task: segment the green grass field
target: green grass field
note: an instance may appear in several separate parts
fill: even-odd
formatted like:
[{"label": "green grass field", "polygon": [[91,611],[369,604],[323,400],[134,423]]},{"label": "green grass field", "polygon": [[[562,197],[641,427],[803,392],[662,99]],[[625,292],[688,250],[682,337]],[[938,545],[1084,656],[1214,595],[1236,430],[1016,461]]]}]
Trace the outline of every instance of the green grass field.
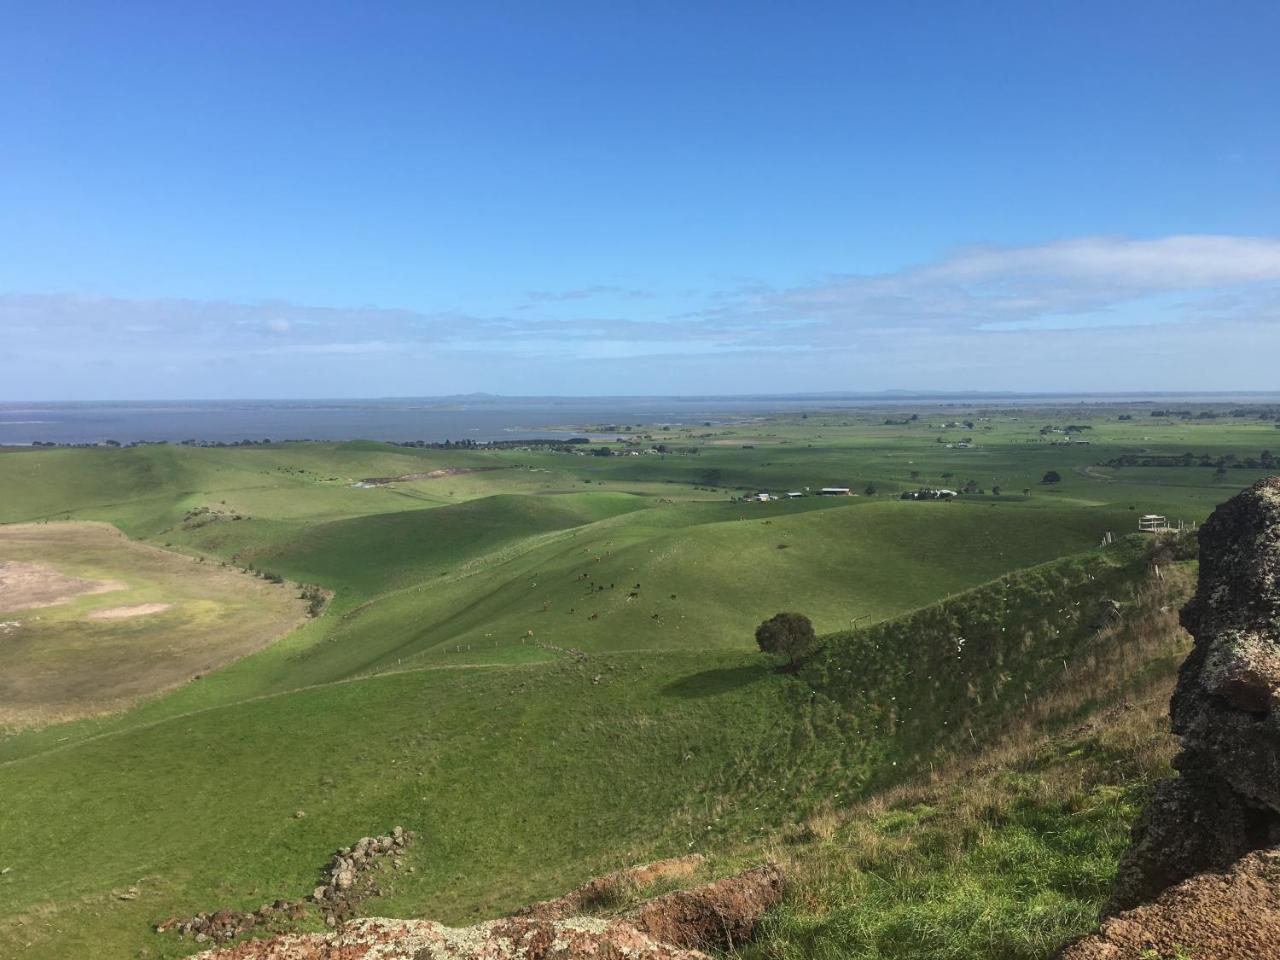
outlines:
[{"label": "green grass field", "polygon": [[[367,910],[461,921],[490,916],[640,859],[700,850],[731,864],[794,847],[799,872],[825,864],[851,878],[848,856],[832,847],[856,825],[838,826],[819,844],[786,840],[813,818],[834,818],[961,762],[972,763],[1014,737],[1036,744],[1106,707],[1135,676],[1148,685],[1168,682],[1181,639],[1150,636],[1104,685],[1090,673],[1106,655],[1093,613],[1104,596],[1136,614],[1150,607],[1135,518],[1151,511],[1193,523],[1264,468],[1104,466],[1125,455],[1257,458],[1279,435],[1270,423],[1234,418],[1176,423],[1111,409],[919,412],[919,420],[885,425],[886,414],[775,418],[713,428],[636,431],[654,437],[604,457],[531,450],[444,450],[359,442],[206,449],[176,446],[0,451],[0,522],[102,520],[194,567],[265,572],[332,591],[326,611],[262,650],[125,711],[12,733],[0,740],[0,955],[35,959],[75,955],[179,957],[197,946],[149,931],[160,916],[305,894],[331,849],[398,823],[422,835],[389,893]],[[1119,830],[1153,765],[1132,764],[1119,794],[1097,794],[1098,838],[1060,861],[1040,933],[1002,955],[1026,957],[1082,926],[1100,898]],[[863,917],[826,920],[868,895],[868,881],[807,880],[759,948],[769,956],[900,956],[888,931],[870,938]],[[894,915],[906,931],[1021,843],[1012,829],[980,847],[960,843],[947,868],[894,888]],[[782,608],[808,613],[824,639],[797,674],[780,674],[754,649],[753,626]],[[739,500],[746,493],[874,484],[877,494],[763,503]],[[924,823],[950,837],[947,818],[915,811],[873,826],[896,838]],[[895,493],[925,485],[978,489],[952,502],[902,502]],[[1052,446],[1044,425],[1088,424],[1089,445]],[[1014,823],[1029,844],[1067,809]],[[358,480],[469,470],[368,488]],[[625,455],[660,443],[680,452]],[[136,884],[136,900],[112,894]]]}]

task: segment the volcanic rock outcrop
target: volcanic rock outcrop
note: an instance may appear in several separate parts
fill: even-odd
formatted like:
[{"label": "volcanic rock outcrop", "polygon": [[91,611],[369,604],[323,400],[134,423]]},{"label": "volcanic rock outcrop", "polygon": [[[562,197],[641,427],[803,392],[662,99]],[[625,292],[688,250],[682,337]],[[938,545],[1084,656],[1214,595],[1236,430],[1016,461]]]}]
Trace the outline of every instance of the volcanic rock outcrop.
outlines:
[{"label": "volcanic rock outcrop", "polygon": [[620,917],[563,916],[563,909],[588,908],[598,903],[596,892],[681,875],[696,867],[701,858],[681,858],[611,875],[588,884],[568,896],[528,908],[519,915],[456,929],[428,920],[351,919],[334,931],[320,934],[292,934],[247,941],[198,954],[196,960],[708,960],[702,949],[732,948],[750,939],[762,914],[780,901],[784,874],[771,863],[702,886],[648,900]]},{"label": "volcanic rock outcrop", "polygon": [[552,920],[525,917],[492,921],[465,928],[452,928],[427,920],[356,919],[336,933],[287,935],[264,940],[253,940],[195,955],[194,960],[624,960],[709,960],[705,954],[656,942],[625,923],[588,918]]},{"label": "volcanic rock outcrop", "polygon": [[1135,826],[1132,843],[1120,865],[1115,890],[1105,913],[1112,914],[1151,901],[1174,885],[1206,870],[1224,871],[1252,852],[1280,845],[1280,477],[1270,477],[1219,506],[1199,531],[1200,567],[1196,595],[1182,610],[1181,620],[1196,642],[1181,668],[1170,711],[1173,732],[1180,737],[1181,750],[1174,763],[1180,776],[1159,782],[1154,797]]},{"label": "volcanic rock outcrop", "polygon": [[765,912],[782,900],[784,875],[776,864],[768,863],[730,877],[689,890],[678,891],[649,900],[627,914],[626,919],[639,930],[659,941],[681,947],[690,948],[732,950],[751,940],[758,922]]},{"label": "volcanic rock outcrop", "polygon": [[700,854],[693,854],[682,857],[659,860],[596,877],[566,894],[553,900],[541,901],[522,908],[514,914],[518,917],[528,916],[543,919],[561,919],[582,914],[630,892],[652,884],[661,879],[687,876],[698,868],[706,859]]}]

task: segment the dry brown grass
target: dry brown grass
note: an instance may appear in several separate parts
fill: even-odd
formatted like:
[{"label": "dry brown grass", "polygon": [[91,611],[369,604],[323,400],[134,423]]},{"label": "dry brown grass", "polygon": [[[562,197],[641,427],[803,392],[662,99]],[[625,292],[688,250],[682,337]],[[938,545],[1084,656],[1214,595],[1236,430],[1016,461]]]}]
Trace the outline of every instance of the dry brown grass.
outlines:
[{"label": "dry brown grass", "polygon": [[[140,699],[188,681],[265,646],[305,619],[305,604],[289,584],[273,585],[235,570],[132,541],[106,523],[0,524],[0,559],[26,574],[24,591],[0,590],[4,627],[0,635],[0,728],[21,729],[123,709]],[[31,570],[41,572],[38,583],[31,580]],[[33,599],[50,604],[32,608]]]}]

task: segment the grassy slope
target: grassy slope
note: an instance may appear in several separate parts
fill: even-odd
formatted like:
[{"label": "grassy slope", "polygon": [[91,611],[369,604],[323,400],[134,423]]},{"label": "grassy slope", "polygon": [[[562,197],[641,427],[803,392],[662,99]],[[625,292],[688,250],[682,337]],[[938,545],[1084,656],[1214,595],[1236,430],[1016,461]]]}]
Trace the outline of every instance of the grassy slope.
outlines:
[{"label": "grassy slope", "polygon": [[[425,913],[453,920],[500,910],[569,885],[594,870],[648,856],[746,843],[793,818],[891,782],[924,764],[919,738],[961,749],[941,713],[923,713],[918,728],[888,728],[885,709],[867,690],[884,687],[921,703],[940,695],[932,681],[904,678],[890,660],[868,652],[856,683],[844,682],[831,667],[872,649],[860,635],[831,639],[822,677],[780,676],[749,654],[601,655],[581,664],[563,660],[534,665],[420,670],[324,686],[200,713],[58,749],[0,767],[11,832],[6,854],[19,868],[5,878],[8,906],[41,932],[36,945],[17,956],[58,956],[89,939],[176,956],[184,946],[145,933],[145,921],[159,914],[306,891],[326,851],[352,836],[400,822],[425,836],[389,903],[370,908]],[[1121,555],[1064,561],[957,598],[907,633],[914,647],[948,657],[953,625],[983,622],[1028,575],[1031,589],[1090,596],[1124,591],[1133,567]],[[1054,637],[1035,627],[1032,643],[1007,650],[1008,667],[1034,696],[1054,686],[1060,673],[1057,654],[1088,642],[1094,632],[1077,623]],[[107,890],[140,881],[144,896],[86,921],[108,901]],[[980,743],[1002,726],[1001,716],[976,712],[970,717]],[[943,685],[947,699],[965,701],[968,681],[959,675]],[[62,903],[44,928],[40,904]]]},{"label": "grassy slope", "polygon": [[[1030,649],[989,647],[1003,706],[961,669],[938,691],[874,649],[852,658],[859,640],[833,641],[834,662],[868,683],[853,687],[828,664],[807,678],[771,675],[748,653],[713,648],[743,643],[757,604],[809,608],[824,629],[840,628],[850,616],[888,617],[1009,569],[1087,545],[1149,508],[1195,520],[1229,492],[1203,469],[1121,470],[1109,481],[1074,472],[1124,449],[1257,451],[1276,436],[1266,425],[1099,424],[1093,448],[1049,448],[1035,441],[1035,423],[997,423],[974,450],[945,450],[932,430],[836,419],[723,429],[725,444],[692,456],[595,458],[524,452],[406,451],[378,444],[304,445],[213,451],[152,447],[126,451],[43,451],[0,455],[0,521],[53,515],[103,519],[176,548],[311,573],[340,587],[330,613],[267,650],[112,721],[72,725],[0,744],[0,788],[14,800],[3,823],[6,912],[26,915],[0,933],[0,953],[62,957],[73,943],[182,952],[144,931],[155,914],[305,891],[326,851],[357,834],[403,821],[431,837],[385,910],[462,918],[563,889],[592,871],[646,855],[753,842],[789,820],[925,768],[932,756],[980,749],[1009,716],[1019,688],[1035,702],[1091,632],[1051,635],[1059,607],[1035,620]],[[943,472],[1034,495],[955,504],[819,503],[735,506],[722,502],[730,488],[876,481],[886,491],[941,481]],[[879,633],[884,648],[943,657],[955,638],[954,610],[903,634]],[[352,489],[348,480],[478,464],[506,468],[373,490]],[[560,645],[646,652],[594,654],[587,673],[518,639],[529,628]],[[618,586],[598,594],[600,620],[581,618],[583,562]],[[249,519],[184,530],[187,509],[222,502]],[[977,606],[976,637],[1007,604],[1005,586]],[[139,901],[113,902],[109,887],[146,877]],[[488,664],[342,681],[375,669]],[[903,702],[944,704],[931,724],[893,705]],[[462,507],[475,511],[485,536],[473,550]],[[1057,488],[1034,485],[1048,467],[1064,473]],[[629,602],[615,591],[638,583],[641,595]],[[798,941],[781,929],[776,952]],[[512,511],[486,527],[487,510]],[[960,736],[950,722],[973,715]],[[1233,470],[1231,487],[1251,478]]]},{"label": "grassy slope", "polygon": [[[114,472],[135,457],[186,477],[199,494],[170,489],[166,506],[149,486],[144,501],[85,505],[69,513],[111,520],[136,532],[136,516],[147,512],[155,540],[195,554],[231,557],[337,590],[330,613],[273,648],[123,718],[0,743],[0,757],[39,749],[41,743],[295,687],[419,663],[508,662],[542,658],[544,654],[522,638],[588,649],[748,649],[753,625],[782,606],[801,606],[825,631],[848,625],[851,618],[890,616],[1015,568],[1087,546],[1117,519],[1105,509],[1074,510],[1048,502],[921,504],[864,499],[751,505],[658,499],[587,485],[570,494],[492,496],[408,511],[393,492],[381,513],[331,517],[340,500],[385,492],[330,485],[310,444],[224,452],[155,446],[126,451],[52,451],[93,458],[105,486],[115,491]],[[392,450],[348,473],[382,475],[442,464],[458,456],[454,451],[397,452]],[[47,453],[0,455],[0,470],[23,510],[45,494],[24,484],[23,468]],[[189,527],[183,520],[187,510],[204,505],[246,517]],[[347,446],[327,449],[343,464]],[[83,470],[58,470],[72,482]],[[90,495],[75,485],[64,497]],[[468,475],[495,479],[504,470]],[[589,582],[607,587],[588,596]],[[247,463],[266,471],[248,476]],[[285,457],[287,469],[267,468]],[[362,447],[350,456],[374,457]],[[602,458],[559,458],[580,463]]]},{"label": "grassy slope", "polygon": [[[532,632],[534,639],[580,649],[749,649],[753,626],[780,608],[804,609],[822,632],[849,626],[850,620],[891,616],[1013,569],[1094,544],[1112,521],[1104,514],[1086,518],[1066,510],[1015,505],[921,504],[886,501],[834,505],[823,510],[755,510],[711,503],[697,508],[655,508],[573,531],[528,551],[374,601],[344,620],[332,636],[345,645],[382,648],[384,658],[498,655]],[[684,512],[684,524],[653,528],[666,511]]]},{"label": "grassy slope", "polygon": [[957,960],[978,957],[1000,960],[1040,960],[1065,940],[1093,928],[1100,903],[1110,894],[1117,859],[1128,843],[1130,827],[1157,777],[1169,775],[1175,742],[1168,729],[1167,706],[1177,669],[1191,642],[1177,623],[1177,609],[1190,593],[1193,570],[1170,570],[1164,582],[1147,581],[1128,605],[1123,622],[1096,635],[1070,662],[1056,686],[1029,699],[1014,728],[972,759],[954,761],[931,776],[895,787],[845,809],[819,812],[790,834],[775,854],[788,862],[793,880],[785,905],[770,918],[765,935],[747,955],[774,960]]}]

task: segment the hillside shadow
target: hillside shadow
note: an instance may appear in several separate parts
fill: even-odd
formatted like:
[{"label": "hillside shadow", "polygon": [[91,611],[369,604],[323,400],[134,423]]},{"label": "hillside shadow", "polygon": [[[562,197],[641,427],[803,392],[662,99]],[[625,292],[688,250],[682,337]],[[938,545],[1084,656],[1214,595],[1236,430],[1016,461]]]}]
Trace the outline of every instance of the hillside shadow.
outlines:
[{"label": "hillside shadow", "polygon": [[771,671],[770,665],[761,663],[735,667],[709,669],[682,678],[669,684],[660,691],[664,695],[690,699],[718,695],[741,688],[766,677]]}]

